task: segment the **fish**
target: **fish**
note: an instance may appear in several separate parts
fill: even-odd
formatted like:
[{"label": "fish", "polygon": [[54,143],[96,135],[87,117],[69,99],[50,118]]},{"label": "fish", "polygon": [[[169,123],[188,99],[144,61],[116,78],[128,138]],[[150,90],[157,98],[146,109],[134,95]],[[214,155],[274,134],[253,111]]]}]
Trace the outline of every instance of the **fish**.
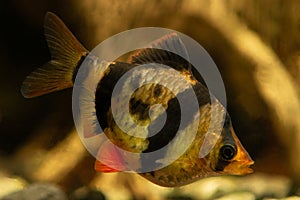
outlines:
[{"label": "fish", "polygon": [[[212,100],[210,93],[202,79],[193,71],[194,67],[185,59],[169,51],[157,47],[168,47],[185,48],[176,32],[168,34],[154,41],[151,45],[133,52],[129,57],[128,61],[115,61],[105,62],[91,54],[75,37],[59,17],[53,13],[47,12],[44,22],[45,37],[51,54],[51,60],[28,75],[21,86],[21,92],[25,98],[31,98],[74,87],[77,74],[84,60],[88,60],[95,67],[100,68],[105,66],[104,73],[100,76],[91,74],[96,88],[89,100],[94,106],[90,114],[100,123],[104,133],[114,145],[110,145],[105,142],[99,147],[94,167],[96,171],[106,173],[125,171],[129,171],[125,154],[120,149],[135,153],[137,157],[134,162],[138,168],[145,167],[151,162],[157,167],[153,170],[139,171],[137,173],[154,184],[166,187],[177,187],[189,184],[205,177],[224,175],[246,175],[253,172],[252,166],[254,162],[241,143],[234,131],[230,116],[225,108],[216,98]],[[172,74],[172,79],[164,80],[171,83],[171,89],[159,83],[151,83],[139,85],[126,103],[119,99],[112,99],[113,90],[120,78],[130,71],[136,72],[137,67],[144,64],[150,64],[145,68],[140,69],[141,73],[133,77],[141,81],[145,80],[141,74],[153,73],[152,80],[156,79],[159,74],[163,77],[169,77],[168,74]],[[146,135],[138,136],[139,131],[133,131],[130,135],[119,127],[114,118],[111,107],[121,108],[128,104],[130,116],[138,127],[144,127]],[[181,114],[179,96],[184,104],[189,105],[191,100],[187,95],[187,86],[179,83],[178,79],[184,80],[192,89],[198,102],[196,111],[191,110],[183,114],[189,115],[189,120],[181,122]],[[150,123],[163,121],[162,109],[167,115],[163,128],[156,134],[148,137]],[[215,143],[207,155],[200,157],[199,153],[205,142]],[[164,151],[154,160],[141,155],[156,151],[164,147]],[[193,140],[187,147],[183,148],[187,139],[191,137],[191,129],[195,124],[197,128]],[[157,70],[154,63],[166,65],[172,69],[166,72]],[[219,124],[219,135],[213,131],[206,137],[211,124],[217,128]],[[175,153],[184,148],[184,153],[175,158],[171,157]],[[129,121],[127,117],[122,117],[121,123],[125,124]],[[220,114],[214,118],[211,114],[213,110]],[[158,104],[162,106],[152,108]],[[172,89],[177,90],[176,95]],[[180,122],[184,125],[179,127]],[[132,127],[128,127],[130,132]]]}]

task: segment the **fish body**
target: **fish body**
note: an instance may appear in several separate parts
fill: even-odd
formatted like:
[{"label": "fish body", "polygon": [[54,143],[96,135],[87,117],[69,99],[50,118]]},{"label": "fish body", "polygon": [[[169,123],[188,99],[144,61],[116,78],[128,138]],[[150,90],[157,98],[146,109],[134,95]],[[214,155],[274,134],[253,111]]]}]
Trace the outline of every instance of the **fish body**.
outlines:
[{"label": "fish body", "polygon": [[[131,55],[128,62],[115,62],[104,63],[98,58],[92,55],[82,46],[59,18],[52,13],[47,13],[45,19],[45,34],[52,58],[50,62],[32,72],[23,83],[21,91],[24,96],[29,98],[73,87],[76,77],[81,65],[84,60],[91,63],[96,67],[106,66],[101,77],[96,76],[94,84],[98,85],[95,92],[90,100],[94,102],[95,118],[99,122],[104,133],[114,145],[126,151],[137,153],[138,157],[134,161],[136,168],[147,168],[150,162],[157,166],[156,170],[141,171],[139,174],[150,181],[161,186],[174,187],[185,185],[204,177],[226,174],[237,175],[244,175],[252,172],[251,166],[254,162],[243,147],[234,132],[229,115],[225,109],[216,98],[211,98],[209,91],[200,80],[193,75],[190,63],[181,57],[171,52],[162,50],[156,47],[177,45],[176,47],[181,47],[180,40],[176,34],[167,35],[154,42],[151,46],[140,50]],[[131,171],[126,162],[128,162],[126,155],[121,152],[116,148],[104,143],[99,147],[97,159],[95,163],[95,170],[102,172]],[[130,76],[122,85],[122,89],[131,88],[136,88],[130,96],[114,97],[113,91],[121,77],[130,72]],[[187,110],[184,114],[189,120],[181,121],[181,114],[179,98],[188,105],[193,103],[188,93],[190,89],[196,97],[198,109]],[[203,157],[199,157],[199,152],[205,141],[208,132],[210,140],[214,140],[215,144],[209,153]],[[130,116],[134,123],[124,131],[120,126],[127,126],[129,118],[123,115],[122,110],[127,105]],[[167,146],[154,160],[140,155],[159,150]],[[150,135],[152,128],[151,124],[158,124],[162,121],[166,122],[156,134]],[[220,135],[216,134],[217,128],[210,130],[210,124],[220,125]],[[173,154],[181,151],[185,152],[173,160]],[[216,110],[219,114],[216,118],[211,116],[212,110]],[[191,138],[192,142],[186,148],[185,141]],[[197,127],[195,136],[191,134],[193,127]],[[116,115],[113,115],[113,107],[117,110]],[[170,66],[157,68],[156,65]],[[115,117],[121,119],[117,124]],[[147,65],[143,68],[139,68],[140,65]],[[159,83],[167,83],[167,87]],[[109,162],[103,163],[102,158]],[[171,161],[168,165],[160,166]],[[124,101],[128,97],[128,102]]]}]

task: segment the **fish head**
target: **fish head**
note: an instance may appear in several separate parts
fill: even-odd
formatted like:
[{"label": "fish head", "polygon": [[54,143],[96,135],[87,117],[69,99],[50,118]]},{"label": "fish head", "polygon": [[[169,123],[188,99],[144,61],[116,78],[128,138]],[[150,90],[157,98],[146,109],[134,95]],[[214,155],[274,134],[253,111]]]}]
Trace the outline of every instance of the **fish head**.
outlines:
[{"label": "fish head", "polygon": [[249,167],[254,164],[254,162],[245,149],[242,145],[235,133],[230,120],[229,116],[227,114],[221,136],[209,156],[211,161],[210,166],[217,174],[232,175],[244,175],[252,173],[254,171]]}]

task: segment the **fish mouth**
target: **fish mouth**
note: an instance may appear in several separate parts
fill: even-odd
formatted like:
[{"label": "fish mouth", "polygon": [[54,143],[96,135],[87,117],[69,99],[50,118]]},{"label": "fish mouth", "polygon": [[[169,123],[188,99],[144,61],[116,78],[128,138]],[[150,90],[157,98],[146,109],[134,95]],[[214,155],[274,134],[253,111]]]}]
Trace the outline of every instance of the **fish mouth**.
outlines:
[{"label": "fish mouth", "polygon": [[254,163],[255,162],[251,159],[252,160],[242,161],[234,161],[224,168],[224,172],[225,174],[238,175],[245,175],[250,174],[254,172],[255,171],[251,168]]},{"label": "fish mouth", "polygon": [[254,162],[251,158],[251,160],[243,161],[242,165],[241,163],[239,169],[240,169],[239,172],[240,170],[240,175],[244,175],[253,173],[254,171],[252,168],[253,164],[254,166]]},{"label": "fish mouth", "polygon": [[252,160],[250,161],[244,162],[243,166],[242,164],[241,167],[242,171],[244,171],[244,174],[250,174],[254,172],[254,170],[252,168],[254,164],[254,161]]}]

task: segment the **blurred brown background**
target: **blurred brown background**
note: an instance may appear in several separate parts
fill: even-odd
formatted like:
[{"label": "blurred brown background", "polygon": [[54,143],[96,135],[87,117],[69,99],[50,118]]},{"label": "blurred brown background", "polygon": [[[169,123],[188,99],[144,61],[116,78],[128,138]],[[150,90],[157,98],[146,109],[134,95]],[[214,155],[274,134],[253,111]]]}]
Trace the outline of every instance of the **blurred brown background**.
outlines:
[{"label": "blurred brown background", "polygon": [[[256,171],[289,176],[295,184],[300,183],[300,102],[299,96],[300,50],[300,2],[296,0],[229,0],[157,1],[140,1],[136,0],[122,1],[115,0],[107,1],[98,0],[80,1],[2,0],[0,4],[0,81],[0,143],[1,167],[13,174],[19,174],[31,181],[42,180],[58,182],[68,190],[90,183],[95,175],[93,168],[93,159],[85,151],[73,130],[73,123],[71,107],[71,90],[61,92],[34,99],[24,99],[19,91],[23,80],[32,70],[48,61],[50,57],[43,33],[43,21],[45,13],[49,11],[56,13],[67,25],[78,39],[90,50],[100,42],[108,37],[128,29],[147,26],[165,27],[182,32],[198,41],[210,54],[221,72],[227,92],[228,107],[236,133],[254,160]],[[65,160],[66,167],[57,161],[64,159],[64,155],[69,158]],[[71,156],[64,151],[71,152]],[[54,157],[59,154],[63,157]]]}]

